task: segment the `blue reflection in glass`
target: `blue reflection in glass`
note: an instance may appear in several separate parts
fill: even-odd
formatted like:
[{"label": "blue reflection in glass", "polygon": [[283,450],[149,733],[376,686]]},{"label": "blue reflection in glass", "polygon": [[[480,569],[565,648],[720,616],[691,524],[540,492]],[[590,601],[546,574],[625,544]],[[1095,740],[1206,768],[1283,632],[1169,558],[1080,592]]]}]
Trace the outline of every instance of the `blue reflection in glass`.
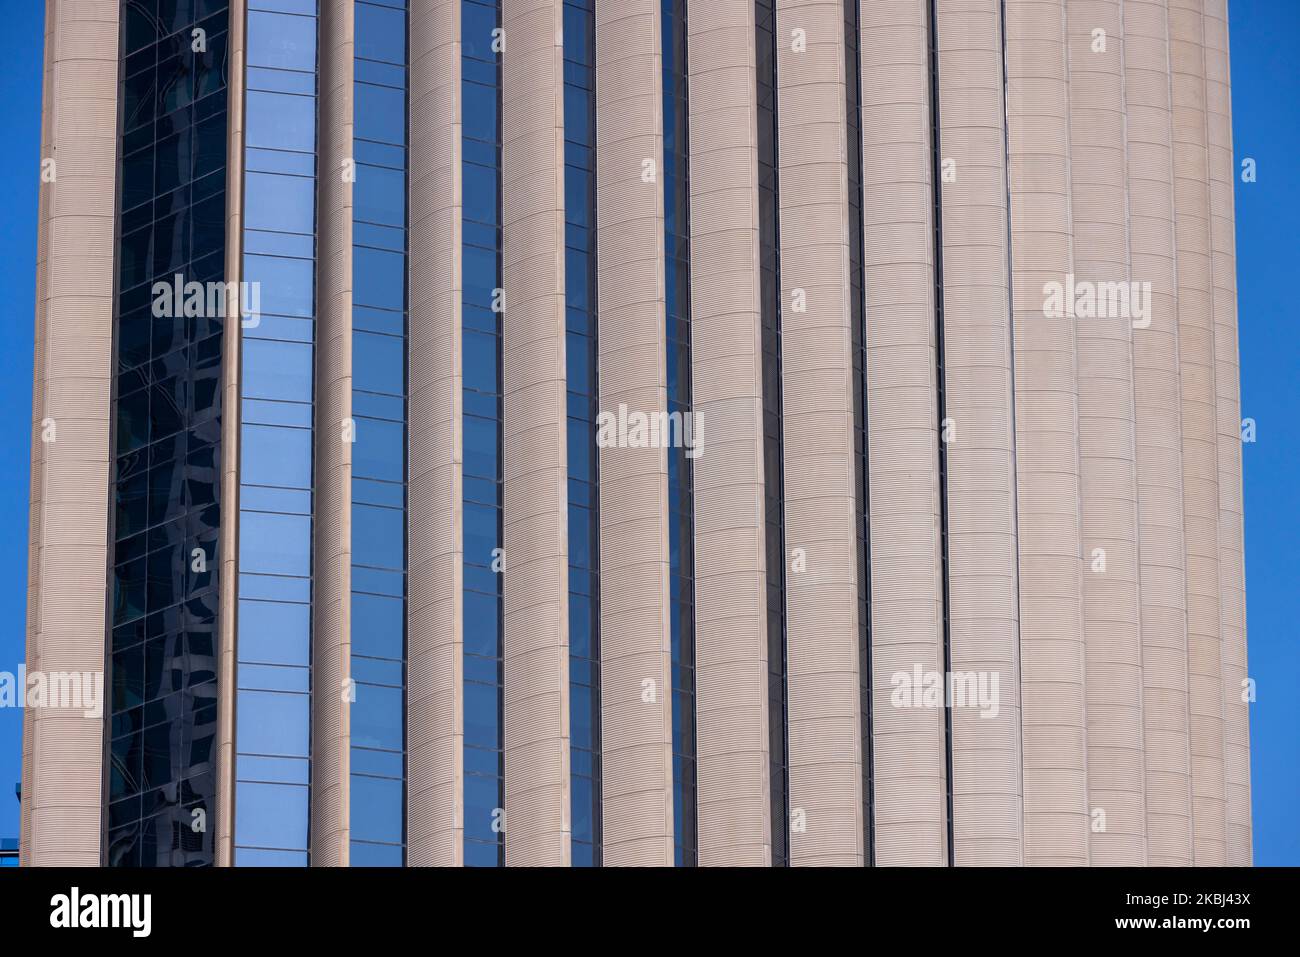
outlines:
[{"label": "blue reflection in glass", "polygon": [[306,603],[244,599],[239,602],[239,619],[241,628],[240,663],[257,662],[281,665],[298,665],[309,657],[310,649],[310,607]]},{"label": "blue reflection in glass", "polygon": [[313,228],[314,216],[314,181],[307,177],[297,177],[258,172],[246,172],[244,184],[247,207],[246,228],[291,233],[310,234]]},{"label": "blue reflection in glass", "polygon": [[248,338],[244,343],[243,356],[245,373],[250,379],[244,393],[247,397],[292,402],[308,403],[312,400],[313,352],[311,344]]},{"label": "blue reflection in glass", "polygon": [[[405,255],[389,251],[354,245],[354,301],[359,305],[370,306],[401,312],[405,307]],[[365,176],[370,168],[362,166],[357,173],[359,177]]]},{"label": "blue reflection in glass", "polygon": [[395,145],[402,145],[405,141],[405,91],[377,85],[372,83],[356,83],[355,135],[360,138]]},{"label": "blue reflection in glass", "polygon": [[400,753],[403,747],[403,692],[401,687],[388,687],[359,683],[356,688],[357,699],[352,710],[352,743],[354,748],[368,748]]},{"label": "blue reflection in glass", "polygon": [[384,596],[355,592],[352,596],[353,619],[361,625],[356,630],[364,640],[359,642],[354,634],[354,653],[360,645],[369,657],[386,658],[401,663],[405,629],[404,604],[401,599]]},{"label": "blue reflection in glass", "polygon": [[354,417],[352,529],[352,675],[357,684],[351,708],[351,862],[353,866],[400,866],[404,861],[405,719],[406,470],[407,258],[406,213],[407,11],[397,0],[376,3],[360,0],[355,4],[354,113],[357,172],[354,191],[352,380]]},{"label": "blue reflection in glass", "polygon": [[308,577],[311,573],[311,516],[241,511],[240,568],[243,573]]},{"label": "blue reflection in glass", "polygon": [[306,429],[281,428],[247,423],[241,427],[241,479],[245,484],[296,489],[311,489],[311,432]]},{"label": "blue reflection in glass", "polygon": [[598,482],[594,424],[597,395],[596,367],[595,196],[594,188],[595,28],[592,0],[564,0],[565,217],[566,221],[565,278],[569,480],[570,722],[571,744],[572,856],[573,866],[599,866],[601,862],[599,708],[598,515]]},{"label": "blue reflection in glass", "polygon": [[314,71],[316,63],[316,33],[314,20],[310,18],[254,11],[248,13],[248,61],[263,67],[308,72]]},{"label": "blue reflection in glass", "polygon": [[462,146],[462,302],[465,330],[462,337],[463,393],[464,516],[465,584],[462,594],[464,629],[464,786],[465,808],[464,854],[466,866],[496,867],[504,865],[504,837],[500,820],[504,802],[503,675],[503,612],[499,563],[494,565],[494,549],[501,548],[502,418],[501,335],[498,292],[502,284],[501,181],[501,69],[498,54],[492,50],[493,31],[501,24],[500,0],[461,0],[462,81],[461,86]]},{"label": "blue reflection in glass", "polygon": [[[246,283],[257,283],[260,298],[261,313],[309,318],[314,316],[314,262],[308,259],[246,254],[244,258],[244,276]],[[257,334],[258,328],[251,319],[245,330],[247,339]]]},{"label": "blue reflection in glass", "polygon": [[402,510],[353,503],[353,560],[354,564],[401,570],[404,564],[404,532],[405,516]]},{"label": "blue reflection in glass", "polygon": [[405,184],[403,171],[376,166],[368,166],[364,177],[359,177],[354,186],[354,217],[357,222],[373,223],[401,227],[405,220]]},{"label": "blue reflection in glass", "polygon": [[356,55],[358,59],[380,61],[401,66],[406,65],[406,18],[404,10],[362,2],[357,5],[355,16]]},{"label": "blue reflection in glass", "polygon": [[[240,847],[269,848],[298,851],[306,855],[308,824],[308,788],[304,786],[239,781],[236,786],[235,813],[235,828]],[[256,862],[241,858],[238,863],[248,864]]]},{"label": "blue reflection in glass", "polygon": [[316,0],[251,0],[248,18],[244,222],[244,280],[258,283],[261,316],[242,328],[242,390],[238,676],[240,688],[236,707],[235,863],[239,866],[302,866],[308,863],[310,715],[311,636],[312,430],[314,396],[315,233]]},{"label": "blue reflection in glass", "polygon": [[353,336],[353,388],[364,391],[400,395],[404,394],[405,364],[404,340],[398,337],[357,331]]},{"label": "blue reflection in glass", "polygon": [[[367,842],[359,840],[353,840],[350,845],[350,865],[354,867],[402,867],[404,862],[403,850],[400,846]],[[396,809],[400,812],[400,807],[384,806],[375,805],[367,810],[368,819],[392,815]],[[352,792],[356,793],[356,783]]]},{"label": "blue reflection in glass", "polygon": [[405,477],[405,431],[403,423],[356,416],[356,439],[353,450],[353,476],[402,483]]},{"label": "blue reflection in glass", "polygon": [[308,855],[306,851],[292,851],[266,850],[257,848],[237,847],[235,851],[235,866],[260,867],[306,867],[308,863]]},{"label": "blue reflection in glass", "polygon": [[316,97],[249,90],[246,94],[246,144],[251,147],[304,152],[313,152],[315,148]]},{"label": "blue reflection in glass", "polygon": [[238,692],[237,711],[244,726],[241,732],[241,742],[250,752],[270,756],[290,756],[305,753],[309,744],[307,726],[310,699],[304,694],[242,690]]}]

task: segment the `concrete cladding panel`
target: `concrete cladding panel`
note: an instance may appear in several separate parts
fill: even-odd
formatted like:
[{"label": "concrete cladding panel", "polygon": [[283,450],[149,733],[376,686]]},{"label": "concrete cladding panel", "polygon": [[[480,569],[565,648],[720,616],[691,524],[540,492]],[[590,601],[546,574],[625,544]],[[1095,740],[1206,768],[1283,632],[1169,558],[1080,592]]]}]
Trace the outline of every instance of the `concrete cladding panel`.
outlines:
[{"label": "concrete cladding panel", "polygon": [[410,10],[410,140],[409,497],[407,757],[407,855],[411,866],[457,866],[463,863],[464,797],[463,580],[462,280],[460,242],[462,233],[460,0],[412,0]]},{"label": "concrete cladding panel", "polygon": [[314,866],[347,866],[350,859],[350,706],[342,690],[351,674],[351,498],[352,442],[345,437],[345,421],[351,418],[352,376],[353,186],[341,173],[352,152],[354,121],[354,0],[327,0],[321,7],[320,36],[318,222],[315,493],[313,552],[313,697],[312,732],[311,859]]},{"label": "concrete cladding panel", "polygon": [[933,194],[930,113],[928,0],[880,0],[860,5],[863,209],[870,501],[875,857],[877,865],[939,866],[946,863],[946,734],[943,709],[894,706],[895,674],[942,673],[944,657],[936,331]]},{"label": "concrete cladding panel", "polygon": [[[1089,808],[1095,824],[1088,833],[1091,862],[1101,866],[1139,866],[1146,863],[1145,802],[1138,513],[1133,338],[1144,334],[1152,316],[1130,291],[1127,310],[1119,297],[1092,316],[1076,320],[1084,567],[1083,584],[1087,688],[1087,760]],[[1128,224],[1128,156],[1125,128],[1123,19],[1120,0],[1088,0],[1066,4],[1070,90],[1072,201],[1076,282],[1102,290],[1150,281],[1131,272]]]},{"label": "concrete cladding panel", "polygon": [[695,593],[699,860],[702,866],[765,866],[771,863],[767,686],[767,636],[762,403],[762,350],[759,304],[758,173],[754,9],[753,0],[728,0],[689,9],[692,392],[708,451],[694,462]]},{"label": "concrete cladding panel", "polygon": [[507,41],[502,58],[503,215],[504,567],[504,691],[506,859],[510,865],[567,866],[571,858],[568,663],[567,426],[566,422],[562,21],[562,0],[503,0],[502,21]]},{"label": "concrete cladding panel", "polygon": [[1008,0],[1006,7],[1007,107],[1014,335],[1020,628],[1024,778],[1024,851],[1026,864],[1087,864],[1088,856],[1085,696],[1078,433],[1080,378],[1076,370],[1077,338],[1073,319],[1045,315],[1045,292],[1075,271],[1071,208],[1070,121],[1064,0]]},{"label": "concrete cladding panel", "polygon": [[1023,862],[1019,630],[1014,423],[1008,261],[1008,194],[1004,116],[1001,0],[941,0],[937,14],[940,152],[953,180],[942,183],[942,202],[946,408],[951,427],[947,446],[948,546],[950,606],[950,668],[991,690],[997,681],[997,711],[970,703],[952,709],[953,858],[958,865],[1016,865]]},{"label": "concrete cladding panel", "polygon": [[[602,782],[603,859],[606,865],[671,865],[673,857],[671,642],[669,596],[668,462],[666,448],[599,448]],[[664,197],[662,177],[655,172],[663,154],[660,0],[597,0],[595,7],[596,59],[596,163],[599,411],[654,415],[667,409],[664,267]]]},{"label": "concrete cladding panel", "polygon": [[850,303],[849,223],[845,70],[844,9],[840,0],[777,0],[776,15],[781,349],[786,577],[787,686],[791,865],[863,865],[864,858],[861,705],[859,683],[855,445],[853,342]]},{"label": "concrete cladding panel", "polygon": [[[232,866],[234,853],[235,707],[237,680],[238,588],[239,521],[226,521],[221,524],[219,550],[220,557],[217,665],[218,672],[217,793],[214,829],[214,859],[216,866]],[[246,37],[246,0],[231,0],[229,18],[229,74],[226,203],[226,282],[238,282],[242,279],[243,237],[244,100]],[[229,516],[239,514],[242,323],[228,323],[224,331],[223,343],[221,495]]]},{"label": "concrete cladding panel", "polygon": [[1151,283],[1151,325],[1133,334],[1134,417],[1140,544],[1139,582],[1142,654],[1142,694],[1147,846],[1147,862],[1153,865],[1191,864],[1191,810],[1188,736],[1186,559],[1184,546],[1182,424],[1177,275],[1174,224],[1174,172],[1167,8],[1162,0],[1125,0],[1123,7],[1125,137],[1128,154],[1130,257],[1131,274]]},{"label": "concrete cladding panel", "polygon": [[1249,715],[1247,702],[1246,637],[1240,406],[1236,300],[1233,190],[1234,177],[1226,0],[1204,0],[1207,142],[1209,153],[1210,209],[1218,448],[1220,600],[1224,729],[1224,771],[1226,798],[1226,865],[1250,866],[1251,859]]},{"label": "concrete cladding panel", "polygon": [[1226,793],[1224,785],[1224,744],[1219,551],[1219,470],[1215,340],[1207,130],[1205,32],[1202,0],[1170,0],[1168,13],[1173,132],[1175,227],[1182,416],[1184,545],[1186,558],[1188,707],[1192,805],[1192,864],[1215,865],[1226,862]]},{"label": "concrete cladding panel", "polygon": [[[34,435],[31,514],[30,595],[26,664],[30,671],[104,673],[110,416],[112,377],[116,155],[118,131],[118,5],[52,0],[48,5],[42,158],[54,161],[55,177],[41,185],[33,417]],[[100,862],[103,734],[103,717],[87,717],[80,708],[24,708],[24,768],[21,847],[23,865],[97,866]]]}]

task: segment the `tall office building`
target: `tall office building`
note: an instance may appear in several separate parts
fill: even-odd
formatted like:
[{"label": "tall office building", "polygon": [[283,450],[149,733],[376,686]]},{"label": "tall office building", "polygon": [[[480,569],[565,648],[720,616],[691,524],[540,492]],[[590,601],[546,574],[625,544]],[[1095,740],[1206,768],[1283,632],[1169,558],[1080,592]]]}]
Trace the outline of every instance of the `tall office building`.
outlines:
[{"label": "tall office building", "polygon": [[34,411],[28,671],[106,676],[104,709],[28,708],[24,731],[21,845],[25,865],[1247,865],[1251,852],[1230,110],[1225,0],[47,0]]}]

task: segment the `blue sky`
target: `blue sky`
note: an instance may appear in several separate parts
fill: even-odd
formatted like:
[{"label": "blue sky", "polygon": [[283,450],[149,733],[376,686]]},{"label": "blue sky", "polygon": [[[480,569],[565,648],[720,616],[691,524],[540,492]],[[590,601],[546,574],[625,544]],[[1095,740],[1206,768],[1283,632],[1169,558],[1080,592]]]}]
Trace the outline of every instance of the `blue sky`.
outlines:
[{"label": "blue sky", "polygon": [[1256,681],[1258,698],[1251,711],[1251,733],[1255,863],[1262,865],[1300,865],[1300,827],[1294,810],[1300,802],[1300,691],[1286,683],[1300,672],[1300,648],[1295,621],[1297,589],[1297,535],[1296,477],[1300,462],[1293,430],[1300,419],[1300,332],[1285,275],[1297,275],[1295,225],[1300,215],[1300,193],[1292,166],[1300,152],[1297,107],[1300,73],[1300,5],[1292,0],[1229,0],[1233,95],[1234,150],[1238,167],[1247,156],[1257,162],[1257,182],[1236,184],[1236,215],[1242,414],[1257,422],[1257,442],[1243,445],[1249,673]]},{"label": "blue sky", "polygon": [[[1249,667],[1259,689],[1251,714],[1252,771],[1255,861],[1261,865],[1300,865],[1300,824],[1293,810],[1300,801],[1300,692],[1286,683],[1300,674],[1300,647],[1295,626],[1297,515],[1294,486],[1300,460],[1292,431],[1300,420],[1300,325],[1283,276],[1296,273],[1295,223],[1300,219],[1300,194],[1291,165],[1300,154],[1296,104],[1300,96],[1300,4],[1292,0],[1230,0],[1234,135],[1237,165],[1247,156],[1257,161],[1257,182],[1237,183],[1236,210],[1242,400],[1242,415],[1257,420],[1257,442],[1244,446]],[[0,209],[0,280],[9,338],[0,349],[0,414],[10,427],[9,453],[0,461],[0,513],[7,522],[0,540],[0,670],[14,672],[24,653],[29,441],[43,9],[35,0],[0,0],[4,28],[0,43],[0,102],[4,102],[6,149],[0,151],[0,181],[6,186]],[[20,776],[21,711],[0,708],[0,837],[18,834],[18,806],[12,791]]]},{"label": "blue sky", "polygon": [[[44,5],[38,0],[0,0],[4,28],[0,33],[0,54],[6,67],[0,71],[0,102],[5,103],[4,126],[7,147],[0,151],[0,182],[5,186],[0,205],[0,295],[8,338],[0,350],[0,420],[9,423],[10,434],[5,456],[0,457],[0,514],[5,522],[0,535],[0,671],[14,672],[24,656],[26,609],[27,524],[30,453],[30,428],[34,313],[37,192],[39,184],[41,77],[43,54]],[[21,776],[21,710],[0,707],[0,837],[18,836],[18,805],[13,791]]]}]

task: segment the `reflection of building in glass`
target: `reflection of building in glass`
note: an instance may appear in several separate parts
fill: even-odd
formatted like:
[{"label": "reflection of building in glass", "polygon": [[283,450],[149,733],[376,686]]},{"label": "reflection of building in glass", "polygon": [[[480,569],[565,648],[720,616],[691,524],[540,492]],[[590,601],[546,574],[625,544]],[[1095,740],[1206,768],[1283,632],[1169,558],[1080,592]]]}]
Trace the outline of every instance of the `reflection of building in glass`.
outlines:
[{"label": "reflection of building in glass", "polygon": [[[1239,441],[1225,0],[1099,2],[1083,18],[1064,0],[127,0],[116,6],[50,0],[42,155],[57,164],[40,197],[28,669],[108,674],[103,717],[37,707],[25,712],[20,840],[25,864],[366,865],[1249,864],[1250,852]],[[1048,314],[1047,289],[1142,288],[1145,319]],[[693,446],[601,439],[596,424],[612,411],[690,417]],[[251,315],[213,303],[247,289]],[[208,295],[159,297],[190,282]],[[1093,50],[1094,27],[1121,41]]]}]

